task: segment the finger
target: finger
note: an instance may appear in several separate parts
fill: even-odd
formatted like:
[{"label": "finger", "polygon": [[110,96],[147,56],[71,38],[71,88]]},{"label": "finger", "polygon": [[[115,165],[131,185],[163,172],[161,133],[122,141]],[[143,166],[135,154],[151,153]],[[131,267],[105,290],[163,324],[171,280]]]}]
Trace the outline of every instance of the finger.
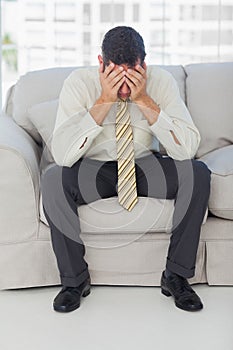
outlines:
[{"label": "finger", "polygon": [[126,76],[136,85],[142,80],[142,75],[134,70],[130,69],[128,69],[127,72]]},{"label": "finger", "polygon": [[112,88],[119,80],[120,79],[125,76],[125,71],[119,67],[118,69],[113,72],[109,75],[109,80],[110,78],[112,79],[108,82],[111,84]]},{"label": "finger", "polygon": [[126,81],[126,77],[124,76],[122,77],[121,78],[115,85],[113,89],[116,91],[118,91],[122,84]]},{"label": "finger", "polygon": [[125,78],[127,78],[125,80],[128,85],[129,86],[131,90],[135,88],[135,84],[126,76]]},{"label": "finger", "polygon": [[145,77],[146,73],[146,66],[145,61],[142,66],[138,64],[137,66],[136,64],[135,70],[136,68],[136,72],[137,70],[141,75]]},{"label": "finger", "polygon": [[135,66],[134,69],[130,68],[127,70],[130,74],[137,74],[135,75],[139,78],[137,79],[140,79],[140,77],[144,77],[145,79],[146,75],[146,71],[142,66],[138,64],[138,65]]},{"label": "finger", "polygon": [[113,65],[115,64],[111,62],[105,69],[105,73],[104,71],[105,77],[108,77],[109,75],[113,70],[115,65]]}]

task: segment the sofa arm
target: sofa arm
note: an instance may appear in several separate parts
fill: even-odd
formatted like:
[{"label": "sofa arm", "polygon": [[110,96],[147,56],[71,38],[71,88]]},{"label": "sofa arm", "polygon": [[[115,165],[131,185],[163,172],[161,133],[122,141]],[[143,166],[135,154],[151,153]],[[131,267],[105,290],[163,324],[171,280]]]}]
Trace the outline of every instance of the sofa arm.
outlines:
[{"label": "sofa arm", "polygon": [[205,163],[209,168],[212,172],[211,179],[211,189],[209,201],[209,209],[211,213],[218,217],[230,220],[233,220],[233,193],[232,189],[233,185],[233,145],[230,145],[210,152],[199,159]]},{"label": "sofa arm", "polygon": [[5,115],[0,115],[0,163],[1,161],[0,174],[0,244],[8,243],[13,241],[18,242],[34,238],[37,232],[39,223],[39,197],[40,175],[40,149],[36,143],[26,131],[16,124],[12,118]]}]

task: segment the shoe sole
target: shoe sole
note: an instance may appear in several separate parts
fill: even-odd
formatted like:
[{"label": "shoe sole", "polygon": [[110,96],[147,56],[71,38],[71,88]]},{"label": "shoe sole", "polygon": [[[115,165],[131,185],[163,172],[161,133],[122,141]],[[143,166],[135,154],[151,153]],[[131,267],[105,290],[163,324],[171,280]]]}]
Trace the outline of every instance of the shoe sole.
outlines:
[{"label": "shoe sole", "polygon": [[[76,304],[69,308],[65,308],[57,307],[54,305],[53,306],[54,310],[58,312],[66,313],[72,311],[73,311],[80,307],[80,302],[77,304]],[[85,297],[89,295],[91,291],[91,289],[89,286],[88,289],[84,290],[80,297],[81,300],[81,297]]]},{"label": "shoe sole", "polygon": [[[177,308],[187,311],[189,311],[193,312],[202,310],[203,308],[202,306],[198,308],[192,309],[186,308],[181,305],[175,301],[175,304]],[[162,294],[168,297],[172,296],[172,295],[169,291],[164,289],[163,287],[161,290],[161,292]]]}]

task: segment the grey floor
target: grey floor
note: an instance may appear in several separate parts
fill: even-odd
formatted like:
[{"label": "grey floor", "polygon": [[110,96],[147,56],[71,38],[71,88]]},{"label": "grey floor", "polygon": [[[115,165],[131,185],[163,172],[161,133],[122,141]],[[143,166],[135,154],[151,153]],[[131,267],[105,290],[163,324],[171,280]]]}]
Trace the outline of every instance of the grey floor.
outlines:
[{"label": "grey floor", "polygon": [[195,285],[193,287],[201,297],[205,307],[202,311],[194,313],[185,312],[175,307],[172,298],[168,298],[162,295],[159,287],[97,286],[92,286],[91,293],[88,297],[82,299],[80,308],[65,315],[54,311],[52,307],[52,301],[60,290],[60,286],[7,290],[0,291],[0,350],[40,350],[44,349],[69,350],[77,349],[86,350],[121,350],[130,349],[185,350],[233,350],[233,287],[210,287],[206,285]]}]

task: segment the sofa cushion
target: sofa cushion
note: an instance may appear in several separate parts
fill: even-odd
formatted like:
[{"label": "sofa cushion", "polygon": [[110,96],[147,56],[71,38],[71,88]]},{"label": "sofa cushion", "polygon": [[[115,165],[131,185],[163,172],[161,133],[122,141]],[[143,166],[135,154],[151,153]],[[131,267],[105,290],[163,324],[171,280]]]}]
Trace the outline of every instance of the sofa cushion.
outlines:
[{"label": "sofa cushion", "polygon": [[200,158],[209,168],[212,172],[211,179],[211,189],[209,201],[209,208],[210,212],[216,216],[227,219],[233,220],[233,145],[230,145],[217,150],[211,152]]},{"label": "sofa cushion", "polygon": [[25,129],[38,143],[42,143],[41,137],[39,133],[35,127],[31,122],[29,118],[28,113],[29,108],[36,104],[50,100],[58,98],[60,92],[63,85],[65,79],[76,67],[61,67],[56,68],[52,68],[46,69],[30,72],[20,77],[19,81],[15,84],[13,99],[13,112],[12,116],[16,123]]},{"label": "sofa cushion", "polygon": [[45,164],[53,163],[55,162],[51,152],[51,144],[52,136],[55,124],[56,117],[58,105],[58,99],[53,100],[44,102],[34,105],[30,109],[29,107],[28,113],[29,119],[39,133],[42,138],[43,142],[43,146],[42,161],[44,157]]},{"label": "sofa cushion", "polygon": [[184,67],[187,74],[186,85],[187,106],[195,124],[199,130],[201,135],[201,142],[197,154],[197,158],[213,150],[229,145],[233,143],[233,62],[225,62],[223,63],[209,63],[191,64]]},{"label": "sofa cushion", "polygon": [[[87,233],[137,233],[141,235],[147,232],[165,232],[169,233],[171,231],[172,223],[172,218],[174,210],[174,200],[167,200],[145,197],[139,197],[139,200],[133,211],[129,212],[119,205],[118,201],[118,197],[109,197],[111,198],[101,199],[85,205],[79,206],[77,209],[80,219],[81,231]],[[42,202],[42,195],[40,195],[40,220],[48,225],[47,221],[44,214]],[[208,208],[203,220],[203,224],[206,222],[208,214]]]}]

